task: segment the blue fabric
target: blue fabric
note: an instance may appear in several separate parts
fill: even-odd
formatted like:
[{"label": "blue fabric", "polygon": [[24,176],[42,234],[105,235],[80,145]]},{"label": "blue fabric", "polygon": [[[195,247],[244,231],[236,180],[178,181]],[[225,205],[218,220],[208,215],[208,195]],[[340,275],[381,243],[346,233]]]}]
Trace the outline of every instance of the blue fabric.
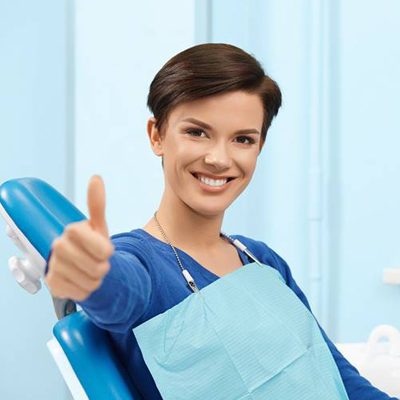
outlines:
[{"label": "blue fabric", "polygon": [[310,312],[285,283],[279,272],[269,266],[253,262],[234,270],[195,293],[165,312],[154,317],[133,330],[146,363],[164,400],[202,400],[207,399],[230,400],[263,400],[268,399],[291,400],[349,400],[336,364],[320,332],[318,325]]},{"label": "blue fabric", "polygon": [[[131,330],[142,323],[176,305],[192,293],[183,279],[175,257],[169,245],[157,239],[142,229],[136,229],[130,232],[114,235],[112,239],[116,250],[111,259],[111,268],[109,274],[105,277],[101,286],[84,301],[79,303],[96,325],[109,331],[116,349],[127,368],[136,387],[146,400],[156,400],[161,398],[153,379],[144,361],[136,339]],[[350,400],[382,400],[393,399],[372,386],[368,381],[359,375],[357,371],[340,353],[321,328],[322,334],[336,362]],[[241,240],[262,263],[272,266],[281,274],[285,282],[309,309],[307,299],[294,280],[288,266],[284,260],[264,243],[239,235],[230,235]],[[220,278],[202,266],[186,253],[177,249],[183,264],[188,270],[200,288],[204,287]],[[243,253],[238,252],[244,265],[252,262]]]}]

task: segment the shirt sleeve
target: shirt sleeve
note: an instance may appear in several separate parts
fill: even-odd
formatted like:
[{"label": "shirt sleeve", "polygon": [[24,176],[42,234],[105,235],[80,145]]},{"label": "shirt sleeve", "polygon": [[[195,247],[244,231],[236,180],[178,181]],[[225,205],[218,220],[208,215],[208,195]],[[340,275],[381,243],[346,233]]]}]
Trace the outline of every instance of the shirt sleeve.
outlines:
[{"label": "shirt sleeve", "polygon": [[117,236],[111,239],[115,247],[114,253],[110,258],[110,270],[104,278],[99,288],[94,291],[88,298],[83,301],[78,303],[88,315],[91,320],[99,327],[110,331],[122,333],[130,329],[138,319],[142,316],[149,306],[152,286],[151,279],[143,259],[139,256],[138,252],[131,243],[122,237]]},{"label": "shirt sleeve", "polygon": [[[334,358],[350,400],[398,400],[397,398],[391,397],[381,391],[372,385],[368,380],[361,376],[356,368],[350,364],[347,360],[339,351],[329,338],[320,325],[319,326],[322,334]],[[283,277],[288,285],[308,309],[312,312],[307,299],[305,295],[296,283],[287,264],[278,254],[268,247],[268,251],[270,251],[276,267]]]}]

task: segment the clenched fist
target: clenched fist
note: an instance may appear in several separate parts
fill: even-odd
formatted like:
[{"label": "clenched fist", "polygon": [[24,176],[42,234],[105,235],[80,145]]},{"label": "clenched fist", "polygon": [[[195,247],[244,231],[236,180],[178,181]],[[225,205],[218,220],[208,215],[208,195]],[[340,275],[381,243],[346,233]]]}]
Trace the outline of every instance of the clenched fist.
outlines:
[{"label": "clenched fist", "polygon": [[45,280],[53,296],[60,298],[67,298],[77,301],[83,301],[94,291],[99,287],[104,277],[110,269],[109,258],[114,251],[114,247],[108,235],[108,230],[105,218],[105,190],[103,180],[98,176],[93,176],[89,182],[87,199],[89,214],[89,220],[81,221],[67,225],[62,235],[53,242],[51,255],[48,266],[48,271]]}]

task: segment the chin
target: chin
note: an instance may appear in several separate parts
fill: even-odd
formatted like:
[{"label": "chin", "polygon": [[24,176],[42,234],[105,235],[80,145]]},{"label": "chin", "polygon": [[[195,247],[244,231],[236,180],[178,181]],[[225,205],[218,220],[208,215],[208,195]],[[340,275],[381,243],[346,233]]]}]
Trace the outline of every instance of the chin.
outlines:
[{"label": "chin", "polygon": [[[207,207],[203,204],[199,204],[187,203],[187,204],[195,213],[205,217],[210,218],[218,217],[224,214],[226,210],[229,206],[229,203],[228,205],[220,206],[216,206],[215,204],[211,204]],[[212,203],[212,199],[211,202],[209,203]]]}]

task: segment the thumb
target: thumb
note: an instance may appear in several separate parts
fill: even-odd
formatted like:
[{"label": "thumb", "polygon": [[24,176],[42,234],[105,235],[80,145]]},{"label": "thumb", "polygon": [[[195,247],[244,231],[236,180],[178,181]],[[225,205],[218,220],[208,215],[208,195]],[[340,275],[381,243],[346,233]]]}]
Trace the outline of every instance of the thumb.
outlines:
[{"label": "thumb", "polygon": [[104,236],[108,238],[108,230],[105,218],[105,187],[102,179],[99,175],[95,175],[91,177],[89,182],[87,196],[87,202],[89,213],[89,223],[92,228],[100,233]]}]

